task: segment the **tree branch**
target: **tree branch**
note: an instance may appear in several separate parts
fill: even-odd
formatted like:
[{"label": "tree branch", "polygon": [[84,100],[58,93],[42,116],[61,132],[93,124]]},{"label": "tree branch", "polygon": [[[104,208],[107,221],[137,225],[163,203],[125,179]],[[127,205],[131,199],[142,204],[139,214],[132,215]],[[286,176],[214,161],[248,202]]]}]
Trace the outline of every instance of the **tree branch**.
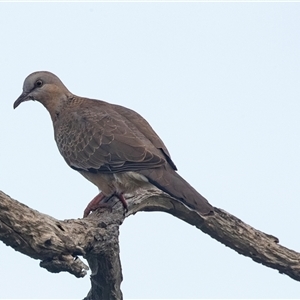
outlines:
[{"label": "tree branch", "polygon": [[150,190],[139,190],[135,195],[126,195],[129,209],[125,217],[122,206],[117,199],[113,199],[113,210],[99,209],[86,218],[60,221],[32,209],[11,198],[0,191],[0,239],[7,245],[12,247],[16,250],[33,258],[41,260],[40,265],[51,272],[57,272],[66,271],[78,277],[84,277],[88,268],[77,256],[82,256],[86,258],[91,269],[91,290],[85,299],[105,299],[110,300],[123,299],[120,287],[122,279],[121,265],[119,255],[119,227],[126,217],[139,211],[164,211],[198,228],[215,239],[241,254],[250,257],[255,261],[283,273],[300,282],[300,254],[281,245],[276,237],[262,232],[244,223],[239,219],[223,210],[215,208],[215,215],[203,217],[160,190],[154,188]]}]

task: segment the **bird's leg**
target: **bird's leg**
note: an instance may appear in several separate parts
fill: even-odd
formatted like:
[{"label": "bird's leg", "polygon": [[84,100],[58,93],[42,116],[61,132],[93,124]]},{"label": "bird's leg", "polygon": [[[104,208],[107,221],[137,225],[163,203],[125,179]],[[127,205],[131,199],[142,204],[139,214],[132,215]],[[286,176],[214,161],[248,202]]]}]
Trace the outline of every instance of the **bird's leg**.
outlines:
[{"label": "bird's leg", "polygon": [[84,211],[84,213],[83,217],[87,217],[90,213],[91,212],[95,210],[100,207],[102,207],[104,206],[99,203],[106,197],[101,191],[98,195],[91,200]]},{"label": "bird's leg", "polygon": [[128,206],[126,201],[123,195],[123,193],[119,193],[121,194],[116,194],[117,198],[118,197],[122,204],[126,212],[128,211]]},{"label": "bird's leg", "polygon": [[108,201],[111,197],[116,196],[120,200],[126,212],[128,211],[128,206],[126,201],[123,195],[123,193],[115,193],[108,197],[106,196],[101,192],[98,195],[92,199],[84,211],[84,213],[83,217],[87,217],[92,211],[94,211],[99,208],[103,207],[107,207],[111,208],[111,206],[107,203],[100,203],[106,198],[108,199],[105,201]]}]

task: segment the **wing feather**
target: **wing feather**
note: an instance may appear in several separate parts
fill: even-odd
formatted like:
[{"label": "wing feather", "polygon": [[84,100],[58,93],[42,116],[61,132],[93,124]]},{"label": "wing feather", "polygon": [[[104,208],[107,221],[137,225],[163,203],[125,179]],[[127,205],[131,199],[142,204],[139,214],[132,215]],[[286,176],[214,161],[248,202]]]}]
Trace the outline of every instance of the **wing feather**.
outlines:
[{"label": "wing feather", "polygon": [[89,107],[82,107],[79,114],[77,106],[77,111],[72,111],[68,110],[68,114],[62,115],[63,121],[57,123],[55,127],[55,138],[57,142],[59,150],[66,161],[71,167],[77,170],[83,170],[97,172],[113,172],[136,171],[149,168],[156,168],[166,163],[166,161],[160,150],[155,147],[150,140],[146,137],[134,126],[129,126],[127,118],[126,119],[108,105],[101,105],[101,101],[95,101],[93,108]]}]

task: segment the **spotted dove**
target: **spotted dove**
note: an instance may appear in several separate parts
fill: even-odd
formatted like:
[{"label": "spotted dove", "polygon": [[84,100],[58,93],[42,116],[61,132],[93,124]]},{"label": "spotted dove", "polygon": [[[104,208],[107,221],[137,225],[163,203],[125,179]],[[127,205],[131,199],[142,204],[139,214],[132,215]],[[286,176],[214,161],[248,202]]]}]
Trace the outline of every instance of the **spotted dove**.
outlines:
[{"label": "spotted dove", "polygon": [[23,101],[36,100],[43,104],[50,114],[53,124],[56,143],[60,152],[67,164],[97,186],[101,192],[90,203],[85,210],[84,217],[100,206],[103,199],[114,195],[119,197],[126,209],[128,205],[122,194],[134,192],[138,188],[153,185],[170,195],[187,206],[203,215],[213,214],[213,208],[204,197],[200,194],[176,172],[176,168],[165,145],[156,133],[144,118],[134,111],[125,107],[108,103],[103,101],[76,96],[69,91],[57,76],[49,72],[42,71],[32,73],[25,79],[22,94],[14,103],[14,108],[18,107]]}]

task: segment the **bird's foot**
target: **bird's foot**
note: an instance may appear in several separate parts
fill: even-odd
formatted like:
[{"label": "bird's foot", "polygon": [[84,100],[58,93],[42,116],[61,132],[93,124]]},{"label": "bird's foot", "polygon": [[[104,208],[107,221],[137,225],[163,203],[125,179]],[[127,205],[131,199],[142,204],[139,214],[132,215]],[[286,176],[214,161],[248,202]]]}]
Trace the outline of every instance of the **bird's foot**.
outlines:
[{"label": "bird's foot", "polygon": [[119,193],[121,194],[116,194],[117,198],[118,197],[122,204],[125,210],[125,212],[128,212],[128,206],[126,201],[123,195],[123,193]]},{"label": "bird's foot", "polygon": [[128,211],[128,206],[126,201],[122,193],[118,194],[117,193],[112,195],[108,197],[106,196],[101,192],[97,195],[97,196],[92,199],[84,211],[84,213],[83,217],[87,217],[92,211],[94,211],[99,208],[108,208],[112,209],[112,206],[106,202],[107,203],[103,202],[104,200],[108,201],[112,196],[117,196],[118,198],[121,202],[126,212]]},{"label": "bird's foot", "polygon": [[111,207],[108,203],[104,203],[102,201],[107,197],[101,192],[99,194],[90,201],[86,208],[85,208],[83,217],[87,217],[92,211],[94,211],[99,208],[108,207],[111,209]]}]

